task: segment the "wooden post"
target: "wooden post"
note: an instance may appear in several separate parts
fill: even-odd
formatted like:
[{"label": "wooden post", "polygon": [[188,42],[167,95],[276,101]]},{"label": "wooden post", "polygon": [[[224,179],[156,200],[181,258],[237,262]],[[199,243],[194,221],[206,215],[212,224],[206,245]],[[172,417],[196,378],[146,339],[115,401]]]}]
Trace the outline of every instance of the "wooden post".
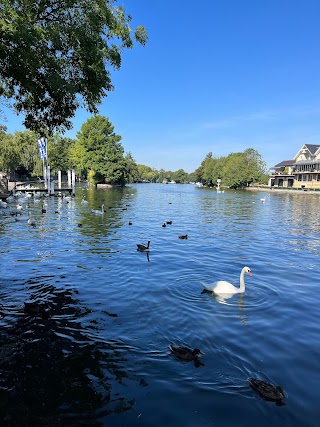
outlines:
[{"label": "wooden post", "polygon": [[51,182],[50,171],[50,167],[48,164],[47,169],[47,185],[48,193],[50,196]]},{"label": "wooden post", "polygon": [[59,170],[58,173],[58,188],[60,191],[61,187],[61,170]]},{"label": "wooden post", "polygon": [[49,188],[47,186],[47,166],[43,158],[43,175],[45,187],[45,189]]},{"label": "wooden post", "polygon": [[71,188],[71,170],[68,170],[68,188]]},{"label": "wooden post", "polygon": [[54,195],[54,181],[51,181],[50,195]]},{"label": "wooden post", "polygon": [[75,169],[72,169],[72,194],[74,197],[75,193]]}]

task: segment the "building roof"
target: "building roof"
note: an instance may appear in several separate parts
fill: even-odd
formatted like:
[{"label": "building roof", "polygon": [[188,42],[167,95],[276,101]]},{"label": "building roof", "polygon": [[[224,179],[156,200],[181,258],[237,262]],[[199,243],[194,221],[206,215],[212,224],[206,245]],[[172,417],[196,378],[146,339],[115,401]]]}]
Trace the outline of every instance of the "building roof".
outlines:
[{"label": "building roof", "polygon": [[285,160],[281,162],[274,166],[274,168],[282,167],[291,166],[295,164],[296,163],[295,160]]},{"label": "building roof", "polygon": [[314,155],[318,149],[319,149],[320,145],[310,144],[305,144],[306,148],[309,150],[312,155]]}]

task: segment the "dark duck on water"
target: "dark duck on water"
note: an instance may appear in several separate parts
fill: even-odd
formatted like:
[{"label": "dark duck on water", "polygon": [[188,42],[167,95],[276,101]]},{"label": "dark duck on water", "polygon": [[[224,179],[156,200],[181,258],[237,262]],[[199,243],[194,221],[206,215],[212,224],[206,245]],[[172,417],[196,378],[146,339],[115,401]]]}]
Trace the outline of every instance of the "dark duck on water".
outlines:
[{"label": "dark duck on water", "polygon": [[150,241],[149,240],[147,246],[141,244],[137,244],[137,251],[142,252],[149,252]]},{"label": "dark duck on water", "polygon": [[266,381],[254,378],[249,378],[249,382],[251,387],[261,395],[259,396],[261,396],[267,400],[274,402],[279,406],[285,405],[284,401],[283,400],[285,396],[283,388],[280,386],[276,386]]},{"label": "dark duck on water", "polygon": [[170,345],[170,347],[169,347],[171,351],[178,359],[186,361],[194,361],[195,366],[198,367],[201,365],[205,365],[197,359],[200,354],[205,354],[198,349],[199,348],[191,349],[186,347]]}]

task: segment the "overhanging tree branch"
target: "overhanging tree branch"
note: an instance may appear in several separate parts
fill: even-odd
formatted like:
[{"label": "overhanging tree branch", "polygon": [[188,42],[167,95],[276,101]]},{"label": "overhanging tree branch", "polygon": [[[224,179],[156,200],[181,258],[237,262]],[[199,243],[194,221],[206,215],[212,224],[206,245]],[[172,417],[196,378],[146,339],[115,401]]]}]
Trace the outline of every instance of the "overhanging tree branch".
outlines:
[{"label": "overhanging tree branch", "polygon": [[100,0],[68,0],[62,1],[26,0],[14,1],[6,0],[0,4],[0,96],[13,100],[14,111],[25,114],[24,124],[27,128],[38,132],[51,134],[55,131],[62,131],[71,128],[71,119],[79,107],[84,107],[92,113],[97,113],[97,107],[109,91],[113,90],[109,68],[119,69],[121,65],[121,54],[124,48],[133,48],[134,40],[143,45],[147,42],[147,34],[144,27],[137,27],[134,32],[130,26],[131,17],[125,13],[123,7],[117,7],[115,0],[104,1]]}]

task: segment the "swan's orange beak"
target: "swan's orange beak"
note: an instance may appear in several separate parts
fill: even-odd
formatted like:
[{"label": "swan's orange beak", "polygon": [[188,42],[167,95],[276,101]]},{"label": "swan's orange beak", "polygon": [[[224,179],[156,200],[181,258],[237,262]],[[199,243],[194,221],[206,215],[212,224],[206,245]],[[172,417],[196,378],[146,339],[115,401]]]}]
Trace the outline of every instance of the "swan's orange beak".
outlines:
[{"label": "swan's orange beak", "polygon": [[248,271],[248,273],[251,277],[252,275],[251,271]]}]

